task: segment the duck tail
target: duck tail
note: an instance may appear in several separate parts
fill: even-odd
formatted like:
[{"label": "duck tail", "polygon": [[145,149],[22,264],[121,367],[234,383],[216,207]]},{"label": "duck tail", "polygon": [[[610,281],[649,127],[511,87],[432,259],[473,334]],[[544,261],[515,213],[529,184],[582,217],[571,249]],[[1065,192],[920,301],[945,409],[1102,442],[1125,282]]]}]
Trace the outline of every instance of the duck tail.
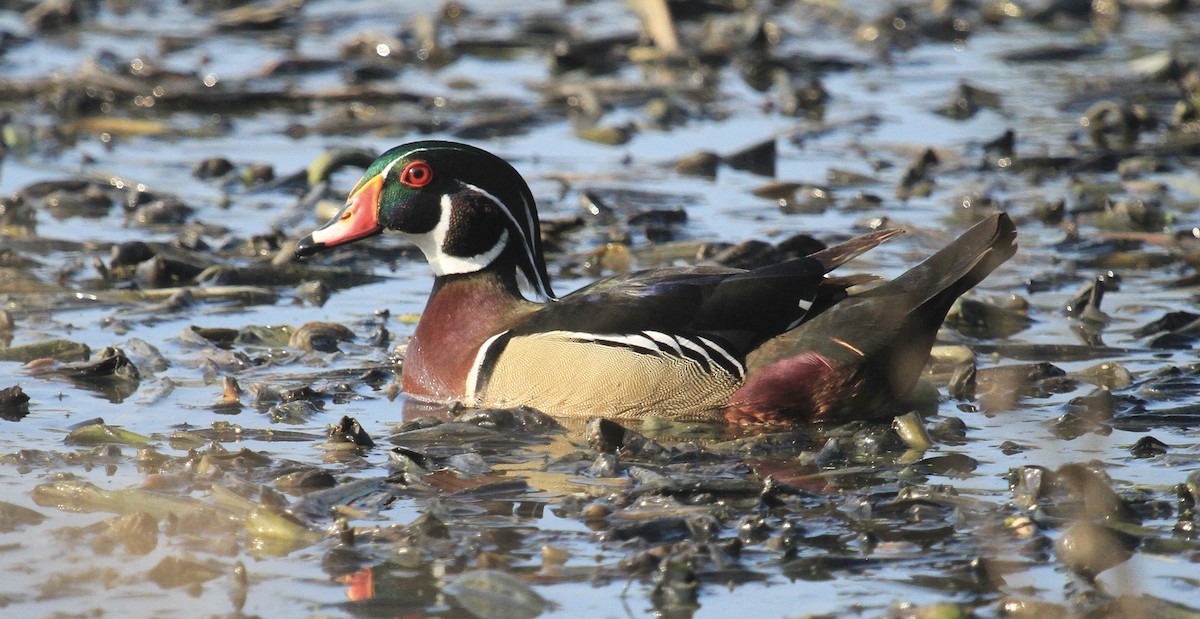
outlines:
[{"label": "duck tail", "polygon": [[913,307],[945,303],[947,312],[954,300],[978,284],[1000,265],[1013,256],[1017,248],[1015,226],[1006,213],[996,213],[979,222],[942,249],[879,289],[865,293],[866,296],[895,294],[898,290],[908,294],[924,295],[924,299],[915,300]]},{"label": "duck tail", "polygon": [[935,254],[898,277],[864,292],[852,294],[795,328],[764,343],[747,357],[747,379],[731,399],[726,418],[733,423],[832,419],[842,420],[886,417],[910,395],[924,367],[939,328],[953,302],[1016,253],[1016,228],[1007,214],[999,213],[984,219]]}]

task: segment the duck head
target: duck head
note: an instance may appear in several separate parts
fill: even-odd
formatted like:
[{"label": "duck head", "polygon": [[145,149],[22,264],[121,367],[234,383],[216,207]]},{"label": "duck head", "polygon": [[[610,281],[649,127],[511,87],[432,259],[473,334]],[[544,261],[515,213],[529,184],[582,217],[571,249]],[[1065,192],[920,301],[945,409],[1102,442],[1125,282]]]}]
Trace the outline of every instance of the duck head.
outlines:
[{"label": "duck head", "polygon": [[437,278],[491,271],[542,300],[554,299],[543,257],[536,205],[527,184],[510,164],[487,151],[464,144],[444,141],[421,141],[392,148],[373,162],[350,194],[345,205],[332,220],[297,243],[296,254],[304,257],[326,248],[357,241],[387,231],[399,232],[422,250]]}]

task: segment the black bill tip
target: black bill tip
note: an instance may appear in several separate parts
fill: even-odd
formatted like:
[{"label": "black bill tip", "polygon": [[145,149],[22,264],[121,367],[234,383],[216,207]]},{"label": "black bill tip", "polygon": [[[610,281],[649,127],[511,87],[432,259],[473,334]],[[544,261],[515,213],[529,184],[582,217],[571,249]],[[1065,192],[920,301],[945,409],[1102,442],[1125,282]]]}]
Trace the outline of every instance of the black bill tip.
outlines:
[{"label": "black bill tip", "polygon": [[305,257],[316,253],[322,250],[326,247],[325,243],[315,242],[310,234],[297,242],[294,251],[295,255],[299,257]]}]

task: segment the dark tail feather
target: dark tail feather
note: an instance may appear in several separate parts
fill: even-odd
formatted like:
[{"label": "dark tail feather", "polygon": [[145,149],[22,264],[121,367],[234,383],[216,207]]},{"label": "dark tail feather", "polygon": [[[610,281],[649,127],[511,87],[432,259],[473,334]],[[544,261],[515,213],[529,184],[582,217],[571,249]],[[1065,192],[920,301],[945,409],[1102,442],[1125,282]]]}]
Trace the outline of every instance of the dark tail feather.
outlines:
[{"label": "dark tail feather", "polygon": [[894,237],[904,233],[901,229],[886,229],[859,236],[829,248],[810,254],[808,258],[814,259],[822,264],[827,273],[867,251]]},{"label": "dark tail feather", "polygon": [[904,233],[898,229],[888,229],[858,236],[807,256],[757,268],[742,274],[730,276],[725,279],[725,284],[738,282],[742,280],[762,280],[776,276],[794,280],[799,273],[807,273],[818,278],[889,239]]},{"label": "dark tail feather", "polygon": [[[1016,228],[1006,213],[998,213],[978,223],[949,245],[889,284],[900,286],[904,292],[919,290],[925,297],[912,309],[897,331],[911,335],[906,342],[903,338],[882,350],[879,359],[882,363],[873,370],[889,383],[894,396],[903,400],[911,390],[927,362],[938,331],[951,307],[960,296],[978,284],[1000,265],[1014,255],[1016,248]],[[919,287],[914,290],[905,286]]]},{"label": "dark tail feather", "polygon": [[879,288],[889,288],[896,309],[907,308],[907,316],[894,328],[896,333],[908,335],[880,348],[877,356],[882,368],[890,368],[889,379],[898,395],[911,388],[927,362],[929,351],[935,342],[937,333],[951,307],[958,298],[975,286],[1016,252],[1016,228],[1006,213],[997,213],[979,222],[941,250],[897,278]]},{"label": "dark tail feather", "polygon": [[979,283],[998,266],[1013,256],[1016,250],[1016,227],[1006,213],[997,213],[979,222],[945,247],[881,288],[889,289],[866,292],[863,296],[873,296],[877,294],[896,294],[897,290],[909,294],[924,294],[926,299],[912,299],[912,307],[921,306],[936,297],[950,297],[950,303],[959,296]]}]

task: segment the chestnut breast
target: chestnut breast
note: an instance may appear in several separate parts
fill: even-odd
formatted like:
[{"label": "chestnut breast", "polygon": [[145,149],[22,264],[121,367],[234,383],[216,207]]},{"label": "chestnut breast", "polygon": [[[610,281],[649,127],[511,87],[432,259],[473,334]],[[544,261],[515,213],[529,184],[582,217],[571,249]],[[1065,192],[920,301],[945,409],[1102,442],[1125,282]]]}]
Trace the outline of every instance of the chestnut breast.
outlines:
[{"label": "chestnut breast", "polygon": [[465,383],[479,349],[487,339],[509,328],[535,305],[505,291],[501,284],[484,276],[460,278],[442,282],[432,293],[408,347],[402,372],[402,384],[405,392],[418,398],[443,401],[464,400]]}]

